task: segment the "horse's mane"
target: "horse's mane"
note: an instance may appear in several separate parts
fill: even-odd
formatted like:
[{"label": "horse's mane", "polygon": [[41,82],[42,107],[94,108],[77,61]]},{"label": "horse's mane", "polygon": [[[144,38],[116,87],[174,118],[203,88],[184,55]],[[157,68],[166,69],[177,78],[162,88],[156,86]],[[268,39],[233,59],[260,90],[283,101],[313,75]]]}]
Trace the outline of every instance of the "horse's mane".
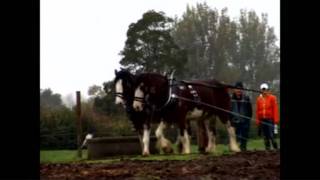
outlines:
[{"label": "horse's mane", "polygon": [[130,80],[128,81],[133,82],[135,81],[135,76],[127,70],[124,70],[124,69],[116,73],[116,78],[115,76],[114,82],[115,82],[120,79]]},{"label": "horse's mane", "polygon": [[143,73],[139,74],[137,78],[137,82],[139,82],[147,78],[151,79],[150,78],[154,79],[155,78],[162,79],[166,79],[166,76],[160,75],[162,74],[154,73]]}]

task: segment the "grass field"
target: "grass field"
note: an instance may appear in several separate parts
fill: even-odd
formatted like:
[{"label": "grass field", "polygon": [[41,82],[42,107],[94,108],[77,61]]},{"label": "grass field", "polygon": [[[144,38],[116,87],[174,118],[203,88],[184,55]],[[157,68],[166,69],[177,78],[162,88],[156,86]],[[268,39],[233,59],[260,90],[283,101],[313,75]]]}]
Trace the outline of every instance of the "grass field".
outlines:
[{"label": "grass field", "polygon": [[[40,153],[40,163],[58,163],[81,162],[91,163],[102,162],[112,162],[119,161],[124,159],[139,160],[190,160],[199,157],[198,151],[197,149],[197,145],[192,145],[191,149],[192,153],[193,154],[187,155],[180,155],[176,154],[170,155],[152,155],[148,157],[143,157],[140,155],[132,156],[110,157],[109,159],[101,160],[93,160],[95,161],[89,160],[91,161],[85,159],[87,159],[87,150],[83,150],[82,153],[82,158],[77,158],[77,151],[75,150],[41,150]],[[264,150],[264,144],[262,139],[257,139],[259,140],[249,140],[247,147],[248,150]],[[216,149],[216,153],[210,155],[217,156],[225,154],[230,154],[229,150],[227,145],[218,144]],[[277,139],[279,146],[280,147],[279,139]]]}]

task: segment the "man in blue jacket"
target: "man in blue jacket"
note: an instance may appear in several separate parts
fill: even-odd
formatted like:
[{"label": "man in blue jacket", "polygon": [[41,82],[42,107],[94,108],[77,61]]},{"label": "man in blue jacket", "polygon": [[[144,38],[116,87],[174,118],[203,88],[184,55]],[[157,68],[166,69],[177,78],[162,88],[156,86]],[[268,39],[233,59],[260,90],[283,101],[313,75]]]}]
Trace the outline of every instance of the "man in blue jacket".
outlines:
[{"label": "man in blue jacket", "polygon": [[[250,123],[252,115],[252,107],[250,99],[241,89],[234,89],[234,91],[231,98],[231,110],[235,113],[231,115],[231,121],[235,127],[236,129],[237,141],[240,142],[240,147],[241,151],[246,151],[247,149],[247,141],[249,133]],[[242,82],[237,82],[234,87],[243,88],[243,86]],[[243,116],[239,116],[236,114],[239,114]]]}]

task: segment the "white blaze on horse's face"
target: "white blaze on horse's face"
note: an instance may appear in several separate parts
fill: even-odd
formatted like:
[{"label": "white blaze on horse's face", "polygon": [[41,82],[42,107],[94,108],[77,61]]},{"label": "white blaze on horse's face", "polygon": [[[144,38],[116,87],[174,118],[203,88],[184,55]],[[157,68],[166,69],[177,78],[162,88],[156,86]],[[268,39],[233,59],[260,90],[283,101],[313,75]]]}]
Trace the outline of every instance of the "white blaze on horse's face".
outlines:
[{"label": "white blaze on horse's face", "polygon": [[[123,93],[123,90],[122,79],[121,79],[117,81],[115,87],[115,92],[118,93]],[[122,98],[117,96],[116,95],[115,104],[124,104],[124,102]]]},{"label": "white blaze on horse's face", "polygon": [[[135,98],[135,99],[133,103],[133,108],[138,111],[142,111],[142,109],[143,109],[141,100],[144,98],[144,94],[142,90],[141,89],[142,84],[140,84],[136,89],[134,94]],[[138,101],[136,98],[139,98]]]}]

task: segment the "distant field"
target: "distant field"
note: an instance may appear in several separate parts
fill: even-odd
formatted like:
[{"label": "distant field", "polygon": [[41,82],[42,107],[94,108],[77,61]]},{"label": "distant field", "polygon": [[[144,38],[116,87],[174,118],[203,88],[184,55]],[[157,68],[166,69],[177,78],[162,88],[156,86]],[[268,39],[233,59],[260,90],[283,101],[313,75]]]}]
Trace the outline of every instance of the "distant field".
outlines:
[{"label": "distant field", "polygon": [[[86,160],[87,158],[87,150],[83,150],[82,153],[83,158],[77,158],[77,151],[75,150],[41,150],[40,153],[40,163],[55,163],[82,162],[92,163],[99,162],[110,162],[119,161],[124,159],[139,160],[188,160],[197,158],[199,156],[197,148],[198,148],[197,145],[192,145],[192,154],[188,155],[180,155],[176,154],[170,155],[152,155],[148,157],[142,157],[141,155],[133,156],[125,156],[111,157],[107,159],[103,160],[96,160],[92,161]],[[262,139],[257,139],[259,140],[249,140],[248,145],[248,150],[264,150],[264,144]],[[230,153],[228,149],[227,145],[218,144],[216,150],[218,151],[212,156],[219,156],[223,154],[228,154]],[[277,139],[278,144],[279,142],[279,148],[280,146],[279,139]]]}]

